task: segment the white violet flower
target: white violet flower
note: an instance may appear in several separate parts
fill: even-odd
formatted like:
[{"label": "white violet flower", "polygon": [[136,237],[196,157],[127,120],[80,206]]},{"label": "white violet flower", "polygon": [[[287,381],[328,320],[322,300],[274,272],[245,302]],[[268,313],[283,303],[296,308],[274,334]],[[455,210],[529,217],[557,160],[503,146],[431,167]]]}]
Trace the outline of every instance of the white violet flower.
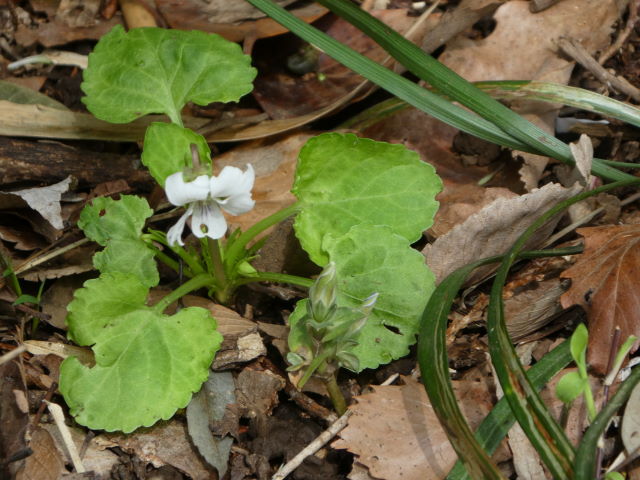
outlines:
[{"label": "white violet flower", "polygon": [[187,220],[191,216],[191,229],[196,237],[201,238],[205,236],[215,239],[221,238],[227,230],[227,224],[221,209],[233,215],[238,215],[250,211],[256,202],[250,197],[255,178],[254,170],[250,164],[245,172],[238,168],[229,166],[224,167],[218,176],[201,175],[188,182],[184,181],[183,172],[177,172],[167,177],[165,183],[165,190],[169,201],[175,206],[187,206],[187,210],[177,222],[168,230],[167,237],[169,245],[173,246],[177,243],[183,246],[182,235]]}]

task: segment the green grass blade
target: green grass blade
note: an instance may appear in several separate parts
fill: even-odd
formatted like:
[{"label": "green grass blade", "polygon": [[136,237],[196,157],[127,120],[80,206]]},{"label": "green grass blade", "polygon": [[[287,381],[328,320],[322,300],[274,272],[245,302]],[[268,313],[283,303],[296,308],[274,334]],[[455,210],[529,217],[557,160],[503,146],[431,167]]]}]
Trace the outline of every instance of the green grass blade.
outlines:
[{"label": "green grass blade", "polygon": [[[526,151],[533,149],[535,153],[546,155],[572,165],[574,161],[568,145],[544,131],[477,88],[395,31],[351,2],[342,0],[317,0],[323,5],[355,26],[371,37],[391,55],[410,71],[433,86],[444,94],[466,106],[501,129],[511,137],[529,146]],[[612,180],[629,179],[631,176],[595,160],[592,169],[594,174]]]},{"label": "green grass blade", "polygon": [[425,89],[345,46],[339,42],[302,21],[269,0],[246,0],[250,3],[306,41],[315,45],[333,58],[401,99],[438,119],[463,131],[491,142],[519,150],[535,153],[537,151],[525,143],[515,138],[485,119],[466,110]]},{"label": "green grass blade", "polygon": [[640,128],[640,110],[636,107],[585,89],[547,82],[523,81],[497,81],[495,82],[475,82],[475,86],[495,98],[509,100],[514,99],[535,100],[550,103],[557,103],[578,108],[582,110],[599,113],[617,119]]},{"label": "green grass blade", "polygon": [[575,480],[591,480],[596,478],[595,472],[596,466],[596,451],[598,440],[604,432],[610,421],[617,411],[626,403],[634,388],[640,380],[640,368],[634,368],[630,376],[620,386],[613,397],[599,413],[584,435],[577,451],[575,462]]},{"label": "green grass blade", "polygon": [[[514,420],[505,399],[501,400],[480,427],[475,437],[460,410],[453,391],[449,375],[445,337],[448,315],[455,297],[470,272],[479,266],[500,261],[502,257],[498,256],[478,261],[461,268],[451,274],[440,284],[432,295],[422,317],[418,345],[418,358],[422,374],[422,380],[433,407],[453,447],[464,465],[460,464],[453,470],[454,478],[466,478],[465,468],[474,479],[491,479],[503,478],[489,455],[496,447]],[[571,358],[567,347],[559,347],[531,370],[532,381],[540,388],[556,371],[569,362]],[[542,256],[561,255],[578,253],[581,248],[538,252],[524,252],[520,257],[533,258]]]},{"label": "green grass blade", "polygon": [[[489,94],[494,98],[507,101],[514,100],[529,100],[560,104],[608,116],[625,122],[640,128],[640,110],[636,107],[584,89],[546,82],[516,81],[495,81],[493,82],[474,82],[473,85]],[[354,128],[364,129],[380,120],[409,106],[406,102],[394,97],[383,101],[363,111],[341,124],[341,128]],[[640,166],[635,164],[627,164],[620,162],[611,162],[603,160],[607,165],[625,167]]]},{"label": "green grass blade", "polygon": [[[483,421],[475,433],[475,437],[481,447],[489,453],[493,453],[514,423],[515,419],[506,398],[502,398]],[[570,346],[567,340],[546,355],[530,369],[526,372],[533,386],[538,390],[542,389],[556,374],[571,362]],[[447,477],[447,480],[467,480],[469,476],[462,462],[458,461]]]},{"label": "green grass blade", "polygon": [[444,279],[432,294],[423,314],[419,331],[418,352],[418,360],[421,371],[421,378],[435,412],[454,449],[470,476],[475,480],[505,479],[489,455],[476,440],[459,406],[450,381],[445,336],[449,313],[453,302],[464,281],[473,269],[485,263],[492,263],[496,259],[490,259],[485,262],[481,261],[468,265],[457,270]]},{"label": "green grass blade", "polygon": [[574,450],[562,429],[555,421],[538,395],[535,388],[528,379],[525,371],[518,359],[506,329],[503,310],[502,291],[510,267],[516,259],[520,251],[533,233],[550,219],[571,205],[586,198],[615,188],[640,184],[640,179],[615,182],[575,196],[555,206],[534,222],[518,239],[506,255],[497,272],[492,288],[487,323],[491,358],[504,393],[519,423],[538,452],[555,479],[573,478],[573,470]]}]

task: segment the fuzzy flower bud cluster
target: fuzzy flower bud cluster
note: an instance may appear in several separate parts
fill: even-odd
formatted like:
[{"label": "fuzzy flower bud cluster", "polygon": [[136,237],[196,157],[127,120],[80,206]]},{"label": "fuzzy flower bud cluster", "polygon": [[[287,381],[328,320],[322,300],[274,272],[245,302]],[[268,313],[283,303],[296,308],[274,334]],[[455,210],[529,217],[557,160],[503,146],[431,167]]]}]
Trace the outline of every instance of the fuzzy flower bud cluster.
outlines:
[{"label": "fuzzy flower bud cluster", "polygon": [[[287,355],[287,359],[290,364],[289,371],[296,371],[308,366],[319,373],[331,373],[339,367],[344,367],[357,372],[359,365],[358,358],[350,351],[358,344],[357,338],[375,305],[378,296],[377,292],[368,297],[359,308],[338,307],[337,302],[337,279],[335,263],[330,262],[326,267],[310,289],[306,316],[300,321],[305,322],[306,336],[304,343],[296,352],[291,352]],[[306,379],[312,372],[307,371]]]}]

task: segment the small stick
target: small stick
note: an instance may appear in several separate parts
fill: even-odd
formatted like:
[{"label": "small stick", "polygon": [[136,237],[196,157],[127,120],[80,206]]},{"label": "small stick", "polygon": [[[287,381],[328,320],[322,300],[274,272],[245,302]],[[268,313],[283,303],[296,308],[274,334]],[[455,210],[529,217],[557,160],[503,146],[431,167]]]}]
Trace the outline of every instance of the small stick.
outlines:
[{"label": "small stick", "polygon": [[58,383],[53,382],[47,391],[43,400],[40,404],[38,409],[32,421],[32,426],[37,427],[40,422],[41,417],[46,407],[46,402],[52,401],[51,400],[58,387]]},{"label": "small stick", "polygon": [[64,414],[61,407],[56,403],[45,401],[50,412],[61,435],[63,442],[64,442],[74,467],[77,473],[84,473],[86,470],[80,458],[75,444],[72,439],[70,430],[69,429],[65,422]]},{"label": "small stick", "polygon": [[[581,225],[585,224],[604,211],[604,207],[599,207],[581,218],[580,218],[570,225],[564,228],[549,238],[541,247],[545,248],[561,238]],[[620,205],[621,207],[640,199],[640,192],[631,195],[625,199],[620,201]]]},{"label": "small stick", "polygon": [[572,58],[593,74],[596,78],[606,86],[614,89],[632,98],[637,101],[640,101],[640,90],[631,84],[625,79],[619,76],[612,75],[590,55],[578,41],[566,37],[562,37],[556,42],[563,52]]},{"label": "small stick", "polygon": [[9,352],[1,356],[0,357],[0,365],[1,365],[17,357],[27,350],[26,346],[22,345],[20,345]]},{"label": "small stick", "polygon": [[600,57],[598,58],[598,62],[601,66],[616,53],[622,46],[627,39],[628,39],[634,28],[638,18],[638,10],[640,6],[636,0],[631,0],[629,4],[629,13],[626,25],[623,30],[619,35],[614,43],[610,45],[608,49],[601,53]]},{"label": "small stick", "polygon": [[308,457],[314,454],[330,441],[341,430],[347,426],[349,417],[354,413],[350,410],[347,410],[343,415],[326,430],[323,432],[292,459],[284,465],[279,468],[277,472],[273,475],[272,480],[282,480],[291,473]]}]

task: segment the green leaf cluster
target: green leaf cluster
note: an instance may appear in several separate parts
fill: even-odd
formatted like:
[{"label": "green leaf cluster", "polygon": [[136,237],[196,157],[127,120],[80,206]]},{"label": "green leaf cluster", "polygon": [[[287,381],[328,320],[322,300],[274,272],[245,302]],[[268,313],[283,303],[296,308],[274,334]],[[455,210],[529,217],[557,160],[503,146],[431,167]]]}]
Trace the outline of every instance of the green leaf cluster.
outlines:
[{"label": "green leaf cluster", "polygon": [[[297,237],[314,262],[323,267],[332,260],[337,266],[338,290],[337,307],[357,308],[373,293],[379,294],[375,307],[357,337],[358,344],[350,352],[358,358],[358,370],[373,368],[407,354],[410,345],[414,343],[420,315],[435,286],[435,279],[420,253],[410,247],[431,224],[438,207],[435,195],[442,189],[441,181],[432,166],[421,161],[418,154],[401,146],[360,138],[352,134],[329,133],[312,138],[301,151],[293,191],[300,201],[300,211],[294,225]],[[289,319],[291,329],[288,346],[293,353],[305,344],[306,303],[300,301]]]},{"label": "green leaf cluster", "polygon": [[146,200],[137,196],[123,195],[118,201],[108,197],[100,197],[93,200],[91,204],[83,209],[78,224],[88,238],[105,247],[102,251],[95,254],[93,258],[93,265],[102,273],[126,273],[136,276],[142,285],[149,287],[156,286],[159,282],[159,277],[154,257],[154,253],[141,238],[142,230],[146,221],[153,213]]},{"label": "green leaf cluster", "polygon": [[82,289],[77,290],[69,308],[68,322],[70,338],[80,345],[93,345],[96,364],[91,367],[84,365],[75,357],[70,357],[62,363],[60,371],[60,389],[76,421],[93,429],[130,432],[141,426],[150,426],[158,420],[170,418],[178,409],[186,406],[192,395],[207,378],[210,365],[223,337],[216,331],[216,323],[208,310],[196,307],[183,309],[173,316],[164,315],[161,311],[145,305],[148,289],[136,276],[124,273],[107,273],[96,279],[87,281]]}]

